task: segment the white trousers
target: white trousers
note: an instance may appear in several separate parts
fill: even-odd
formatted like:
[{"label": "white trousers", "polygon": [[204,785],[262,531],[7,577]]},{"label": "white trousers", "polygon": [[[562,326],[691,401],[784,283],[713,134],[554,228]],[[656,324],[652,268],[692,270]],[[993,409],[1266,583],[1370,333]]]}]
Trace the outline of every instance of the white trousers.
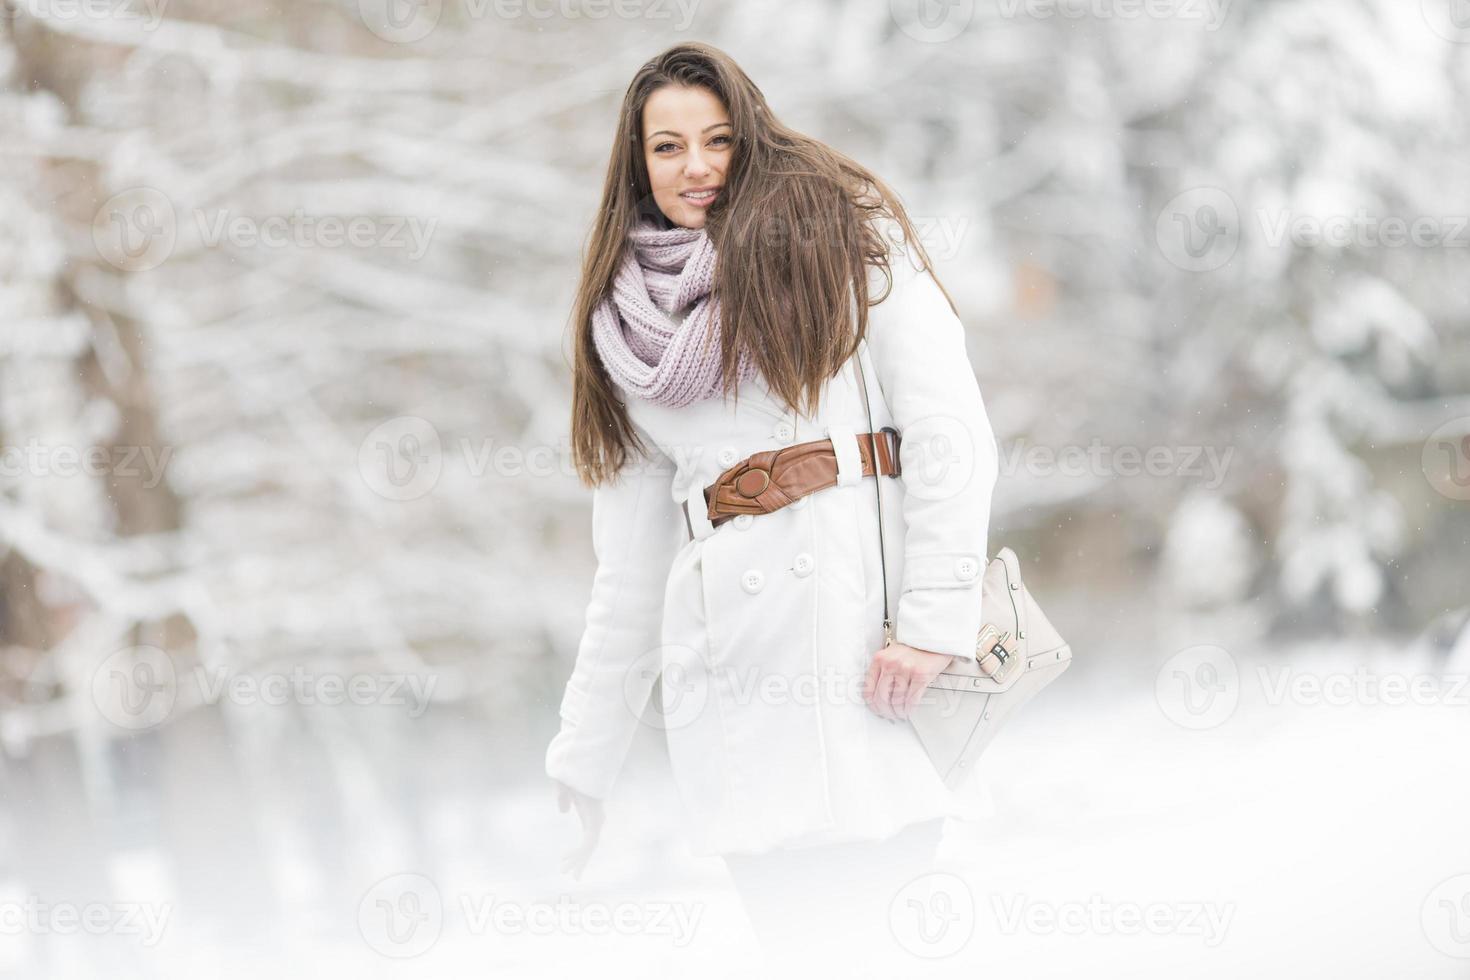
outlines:
[{"label": "white trousers", "polygon": [[831,844],[780,850],[755,855],[731,854],[723,855],[760,944],[768,967],[779,976],[892,976],[892,969],[919,965],[901,948],[890,926],[891,910],[905,884],[931,871],[945,820],[939,818],[909,825],[885,841]]}]

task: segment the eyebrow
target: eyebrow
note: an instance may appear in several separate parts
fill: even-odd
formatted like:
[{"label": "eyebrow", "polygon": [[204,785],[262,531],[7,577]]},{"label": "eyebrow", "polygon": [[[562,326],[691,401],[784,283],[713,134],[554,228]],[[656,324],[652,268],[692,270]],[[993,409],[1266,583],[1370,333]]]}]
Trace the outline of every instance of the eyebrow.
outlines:
[{"label": "eyebrow", "polygon": [[[660,130],[649,135],[645,141],[646,141],[660,134],[666,134],[681,138],[682,134],[668,130]],[[721,126],[728,126],[732,124],[728,122],[717,123],[707,127],[700,132],[704,133]]]}]

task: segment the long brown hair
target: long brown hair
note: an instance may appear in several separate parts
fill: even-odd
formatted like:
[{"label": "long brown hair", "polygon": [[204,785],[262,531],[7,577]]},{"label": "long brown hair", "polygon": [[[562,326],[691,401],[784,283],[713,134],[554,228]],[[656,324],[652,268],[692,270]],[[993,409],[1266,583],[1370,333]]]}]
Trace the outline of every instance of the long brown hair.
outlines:
[{"label": "long brown hair", "polygon": [[[672,227],[654,202],[642,146],[642,113],[649,96],[666,85],[703,86],[721,100],[730,118],[735,142],[723,189],[707,213],[705,226],[717,253],[711,301],[718,303],[722,326],[721,357],[724,398],[736,389],[737,349],[742,343],[773,394],[795,411],[805,398],[807,415],[817,411],[821,387],[854,353],[867,328],[867,309],[885,299],[892,285],[887,244],[874,219],[893,218],[927,269],[933,267],[897,196],[875,174],[821,142],[784,126],[771,112],[761,91],[727,54],[709,45],[691,42],[673,46],[640,68],[624,95],[600,207],[588,239],[571,326],[574,333],[574,382],[571,433],[573,460],[583,483],[592,487],[617,476],[634,444],[645,456],[650,452],[633,428],[621,395],[603,366],[592,339],[592,312],[610,291],[632,229],[644,218]],[[867,266],[880,266],[889,285],[881,296],[868,300]],[[855,294],[857,317],[853,325],[850,305]]]}]

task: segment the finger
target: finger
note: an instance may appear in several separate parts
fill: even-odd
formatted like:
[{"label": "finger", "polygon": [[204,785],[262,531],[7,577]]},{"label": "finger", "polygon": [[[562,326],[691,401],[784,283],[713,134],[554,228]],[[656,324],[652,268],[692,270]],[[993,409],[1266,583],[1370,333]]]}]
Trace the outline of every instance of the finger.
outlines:
[{"label": "finger", "polygon": [[576,852],[574,877],[580,879],[587,866],[590,862],[591,857],[595,848],[595,840],[589,840]]},{"label": "finger", "polygon": [[889,720],[895,720],[892,702],[893,689],[896,681],[896,677],[892,670],[885,670],[879,680],[878,687],[877,703],[880,715]]},{"label": "finger", "polygon": [[601,826],[603,817],[603,809],[600,802],[591,798],[578,795],[574,799],[580,820],[585,828],[594,831]]},{"label": "finger", "polygon": [[890,711],[895,721],[902,720],[904,700],[909,686],[909,676],[907,670],[900,665],[892,671],[888,694],[888,702]]},{"label": "finger", "polygon": [[562,872],[570,874],[579,879],[588,862],[591,852],[584,843],[573,848],[565,853],[561,861],[560,868]]},{"label": "finger", "polygon": [[906,713],[911,715],[914,707],[925,700],[925,695],[934,679],[933,676],[927,680],[917,679],[911,684],[905,701]]},{"label": "finger", "polygon": [[880,671],[878,675],[873,681],[871,685],[871,692],[866,700],[871,711],[880,717],[883,717],[882,697],[883,679]]},{"label": "finger", "polygon": [[906,719],[908,715],[907,706],[908,694],[913,684],[911,677],[906,674],[895,676],[894,686],[890,694],[890,700],[895,716],[900,719]]},{"label": "finger", "polygon": [[918,678],[911,684],[906,701],[907,716],[911,717],[916,706],[929,701],[926,695],[934,678],[924,679]]}]

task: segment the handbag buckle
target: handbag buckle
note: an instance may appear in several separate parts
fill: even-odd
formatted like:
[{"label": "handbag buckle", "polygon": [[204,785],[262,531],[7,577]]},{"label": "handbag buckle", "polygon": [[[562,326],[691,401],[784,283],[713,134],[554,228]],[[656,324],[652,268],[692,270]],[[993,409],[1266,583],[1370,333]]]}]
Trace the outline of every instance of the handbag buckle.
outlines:
[{"label": "handbag buckle", "polygon": [[992,624],[986,623],[977,636],[976,653],[977,664],[982,672],[988,677],[1003,681],[1002,675],[1008,676],[1014,664],[1020,662],[1016,657],[1016,639],[1010,631],[1002,631]]}]

